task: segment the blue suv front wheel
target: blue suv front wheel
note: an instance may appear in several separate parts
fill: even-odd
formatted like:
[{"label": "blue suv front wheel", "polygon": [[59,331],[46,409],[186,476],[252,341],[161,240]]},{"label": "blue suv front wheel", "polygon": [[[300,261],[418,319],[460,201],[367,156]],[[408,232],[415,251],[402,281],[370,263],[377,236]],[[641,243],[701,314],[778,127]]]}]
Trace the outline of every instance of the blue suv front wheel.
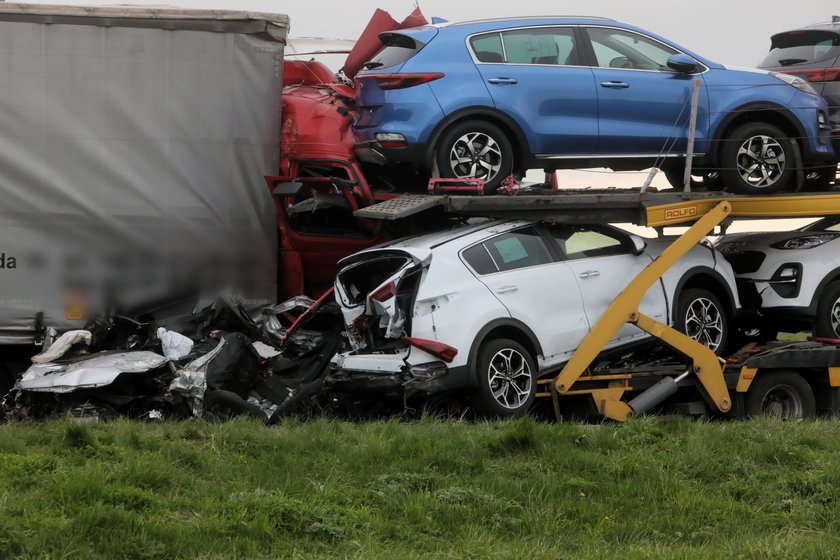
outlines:
[{"label": "blue suv front wheel", "polygon": [[452,178],[479,178],[485,181],[485,193],[489,194],[495,192],[503,180],[514,171],[514,152],[511,142],[499,127],[486,121],[472,119],[455,123],[442,134],[435,148],[435,162],[441,177]]},{"label": "blue suv front wheel", "polygon": [[752,122],[740,125],[725,139],[721,151],[721,174],[724,184],[733,192],[744,194],[766,194],[775,193],[785,189],[793,178],[797,164],[794,154],[796,149],[795,140],[790,139],[782,130],[772,124]]}]

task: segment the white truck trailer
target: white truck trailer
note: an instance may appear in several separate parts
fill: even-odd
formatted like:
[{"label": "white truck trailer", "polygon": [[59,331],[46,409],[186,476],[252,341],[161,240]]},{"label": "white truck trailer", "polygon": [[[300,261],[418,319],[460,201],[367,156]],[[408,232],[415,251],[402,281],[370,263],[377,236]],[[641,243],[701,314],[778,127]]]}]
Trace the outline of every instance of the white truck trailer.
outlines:
[{"label": "white truck trailer", "polygon": [[44,324],[61,331],[79,327],[108,306],[119,308],[140,305],[190,289],[238,286],[254,304],[270,303],[277,295],[277,229],[275,207],[263,178],[278,170],[283,50],[288,29],[287,15],[129,6],[95,7],[22,4],[0,2],[0,345],[31,344]]}]

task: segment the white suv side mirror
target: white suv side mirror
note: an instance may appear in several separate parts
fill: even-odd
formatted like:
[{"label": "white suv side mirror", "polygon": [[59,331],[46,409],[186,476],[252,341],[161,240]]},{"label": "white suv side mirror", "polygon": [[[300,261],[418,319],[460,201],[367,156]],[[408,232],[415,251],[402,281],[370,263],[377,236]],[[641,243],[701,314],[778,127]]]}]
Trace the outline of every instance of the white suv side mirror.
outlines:
[{"label": "white suv side mirror", "polygon": [[646,241],[642,238],[636,235],[630,235],[633,247],[632,254],[637,256],[643,253],[647,245]]}]

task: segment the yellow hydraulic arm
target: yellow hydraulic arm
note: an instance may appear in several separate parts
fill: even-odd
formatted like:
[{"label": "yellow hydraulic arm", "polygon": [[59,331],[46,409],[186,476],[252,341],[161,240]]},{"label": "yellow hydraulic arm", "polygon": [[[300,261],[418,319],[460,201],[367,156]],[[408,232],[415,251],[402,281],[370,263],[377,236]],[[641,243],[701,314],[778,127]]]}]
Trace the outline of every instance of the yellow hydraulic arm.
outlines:
[{"label": "yellow hydraulic arm", "polygon": [[[719,201],[713,207],[694,210],[701,217],[642,271],[630,283],[605,311],[569,361],[554,381],[556,393],[561,395],[568,392],[623,324],[628,321],[661,340],[666,344],[692,360],[692,371],[697,375],[702,391],[711,404],[721,411],[726,413],[732,406],[723,375],[723,366],[715,354],[708,348],[670,327],[640,313],[638,309],[644,295],[663,274],[732,212],[732,206],[729,201]],[[633,411],[627,404],[608,394],[601,393],[599,397],[610,402],[595,403],[607,417],[624,422]],[[686,216],[674,216],[674,221],[685,221]]]}]

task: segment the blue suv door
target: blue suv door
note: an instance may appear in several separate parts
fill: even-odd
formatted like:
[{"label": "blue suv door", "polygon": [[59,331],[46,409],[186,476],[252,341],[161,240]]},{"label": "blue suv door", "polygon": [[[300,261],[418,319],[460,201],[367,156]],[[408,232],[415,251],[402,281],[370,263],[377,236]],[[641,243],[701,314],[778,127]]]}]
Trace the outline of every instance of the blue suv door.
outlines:
[{"label": "blue suv door", "polygon": [[584,65],[575,26],[553,26],[486,33],[472,36],[469,41],[475,63],[487,87],[496,108],[515,119],[525,133],[532,154],[590,154],[595,152],[598,137],[597,98],[592,70]]},{"label": "blue suv door", "polygon": [[702,76],[676,73],[666,65],[668,58],[679,51],[656,40],[634,32],[617,28],[592,26],[585,29],[594,56],[593,69],[599,108],[599,134],[598,153],[604,156],[678,154],[685,154],[692,91],[694,79],[701,79],[696,138],[705,138],[708,134],[708,95]]}]

